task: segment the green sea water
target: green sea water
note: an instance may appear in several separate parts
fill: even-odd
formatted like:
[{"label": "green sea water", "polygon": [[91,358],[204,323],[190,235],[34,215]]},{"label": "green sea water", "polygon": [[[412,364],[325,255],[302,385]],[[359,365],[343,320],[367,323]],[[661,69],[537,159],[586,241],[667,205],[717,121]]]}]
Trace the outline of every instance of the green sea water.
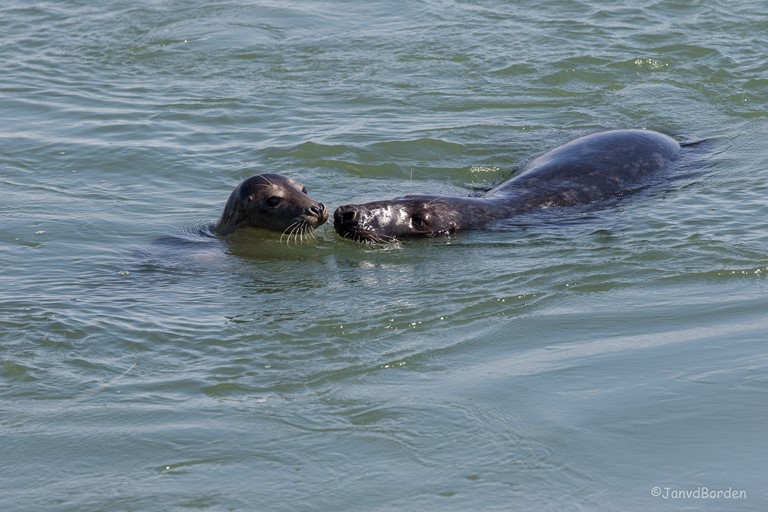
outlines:
[{"label": "green sea water", "polygon": [[[586,1],[171,1],[5,0],[0,12],[0,511],[466,511],[765,510],[768,408],[768,17],[763,2]],[[536,155],[586,133],[613,128],[647,128],[707,141],[681,161],[670,181],[604,206],[532,218],[493,229],[375,248],[341,240],[327,224],[302,244],[250,229],[222,240],[202,235],[238,181],[258,172],[282,172],[300,181],[329,207],[413,193],[471,194],[501,182]]]}]

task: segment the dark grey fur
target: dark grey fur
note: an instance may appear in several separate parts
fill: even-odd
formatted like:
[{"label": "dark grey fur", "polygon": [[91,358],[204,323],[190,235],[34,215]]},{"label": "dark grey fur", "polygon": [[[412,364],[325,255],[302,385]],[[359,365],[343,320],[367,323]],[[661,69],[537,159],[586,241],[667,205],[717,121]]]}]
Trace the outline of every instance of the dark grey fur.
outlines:
[{"label": "dark grey fur", "polygon": [[402,237],[426,237],[450,234],[459,230],[480,229],[497,220],[509,218],[536,209],[584,204],[607,198],[639,186],[670,165],[680,151],[680,144],[672,137],[650,130],[614,130],[581,137],[546,153],[530,162],[521,172],[479,198],[420,195],[412,195],[390,200],[340,206],[334,213],[334,229],[343,237],[363,242],[386,242]]}]

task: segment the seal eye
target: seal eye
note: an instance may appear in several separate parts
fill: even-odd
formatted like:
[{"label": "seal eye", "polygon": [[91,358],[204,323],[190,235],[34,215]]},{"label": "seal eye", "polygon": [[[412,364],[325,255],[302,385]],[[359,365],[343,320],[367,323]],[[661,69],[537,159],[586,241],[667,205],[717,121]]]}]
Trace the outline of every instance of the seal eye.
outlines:
[{"label": "seal eye", "polygon": [[303,194],[308,195],[308,191],[307,191],[306,187],[303,187],[301,191]]},{"label": "seal eye", "polygon": [[427,227],[427,224],[426,220],[419,216],[415,215],[411,217],[411,222],[414,227],[419,228],[423,228]]},{"label": "seal eye", "polygon": [[274,208],[278,206],[281,202],[281,198],[276,196],[271,196],[267,198],[266,203],[268,207]]}]

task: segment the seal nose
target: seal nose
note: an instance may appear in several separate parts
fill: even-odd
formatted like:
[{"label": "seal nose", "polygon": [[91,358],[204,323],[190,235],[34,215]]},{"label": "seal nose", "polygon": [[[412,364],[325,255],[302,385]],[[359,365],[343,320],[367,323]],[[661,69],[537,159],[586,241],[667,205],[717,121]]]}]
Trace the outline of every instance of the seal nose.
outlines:
[{"label": "seal nose", "polygon": [[359,211],[354,205],[345,205],[337,208],[334,213],[334,224],[337,226],[357,226],[359,219]]},{"label": "seal nose", "polygon": [[312,205],[307,207],[307,214],[315,216],[322,221],[326,221],[328,217],[328,213],[324,204],[322,203],[317,203],[316,205]]}]

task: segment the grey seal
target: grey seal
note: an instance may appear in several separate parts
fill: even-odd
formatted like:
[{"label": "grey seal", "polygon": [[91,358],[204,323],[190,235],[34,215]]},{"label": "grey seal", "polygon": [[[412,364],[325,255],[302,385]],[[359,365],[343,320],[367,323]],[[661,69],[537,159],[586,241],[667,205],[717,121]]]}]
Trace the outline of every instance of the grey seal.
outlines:
[{"label": "grey seal", "polygon": [[480,229],[497,220],[512,218],[525,212],[554,207],[563,207],[589,203],[617,195],[642,185],[673,162],[681,150],[680,144],[670,136],[650,130],[632,129],[601,132],[578,138],[554,149],[532,160],[523,170],[481,197],[458,197],[427,195],[410,195],[389,200],[339,206],[334,213],[334,229],[342,237],[365,243],[389,242],[404,237],[430,237],[452,234],[460,230]]}]

